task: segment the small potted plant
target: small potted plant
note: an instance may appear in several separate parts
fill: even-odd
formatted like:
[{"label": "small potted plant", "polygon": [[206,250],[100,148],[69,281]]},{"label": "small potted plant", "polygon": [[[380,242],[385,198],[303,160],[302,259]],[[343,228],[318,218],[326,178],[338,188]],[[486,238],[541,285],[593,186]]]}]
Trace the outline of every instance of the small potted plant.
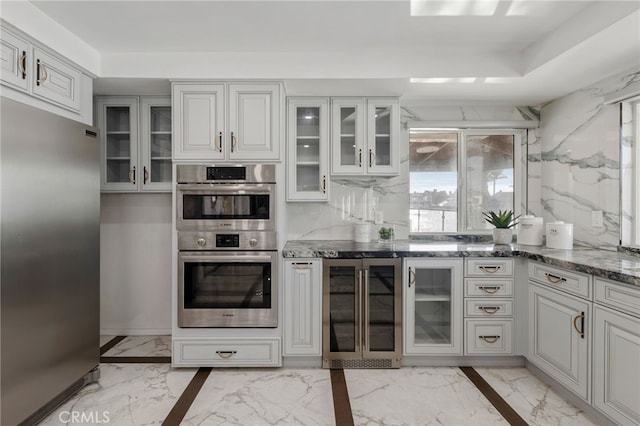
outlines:
[{"label": "small potted plant", "polygon": [[486,221],[494,226],[493,233],[493,239],[495,244],[508,244],[512,242],[513,235],[513,231],[511,228],[517,224],[517,220],[520,216],[514,216],[514,212],[511,210],[507,210],[503,211],[499,210],[498,212],[490,211],[483,214]]},{"label": "small potted plant", "polygon": [[388,243],[388,242],[392,242],[394,238],[394,229],[391,225],[391,227],[381,227],[379,230],[379,242]]}]

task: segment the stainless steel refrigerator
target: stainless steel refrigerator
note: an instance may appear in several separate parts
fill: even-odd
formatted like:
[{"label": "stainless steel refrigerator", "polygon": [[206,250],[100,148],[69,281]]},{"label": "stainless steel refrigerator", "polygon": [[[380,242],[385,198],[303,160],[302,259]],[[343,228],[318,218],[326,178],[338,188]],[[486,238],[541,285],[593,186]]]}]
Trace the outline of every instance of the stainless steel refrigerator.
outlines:
[{"label": "stainless steel refrigerator", "polygon": [[0,107],[0,241],[0,347],[0,425],[33,424],[87,383],[97,379],[99,362],[99,240],[100,184],[99,143],[94,128],[2,97]]}]

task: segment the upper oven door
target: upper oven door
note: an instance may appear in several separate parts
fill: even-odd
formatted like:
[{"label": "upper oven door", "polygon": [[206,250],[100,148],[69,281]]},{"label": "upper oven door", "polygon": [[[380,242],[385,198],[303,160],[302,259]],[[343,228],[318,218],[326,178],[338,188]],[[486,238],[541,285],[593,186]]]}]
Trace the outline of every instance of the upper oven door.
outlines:
[{"label": "upper oven door", "polygon": [[177,184],[177,216],[176,225],[178,230],[275,230],[275,184]]}]

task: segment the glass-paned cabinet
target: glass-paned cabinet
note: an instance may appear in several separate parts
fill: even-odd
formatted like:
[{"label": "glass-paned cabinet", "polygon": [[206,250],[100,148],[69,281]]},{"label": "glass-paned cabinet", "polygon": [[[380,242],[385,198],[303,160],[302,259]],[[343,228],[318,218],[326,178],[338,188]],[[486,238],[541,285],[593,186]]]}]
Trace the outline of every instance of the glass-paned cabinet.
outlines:
[{"label": "glass-paned cabinet", "polygon": [[169,97],[142,97],[102,96],[96,98],[96,122],[99,129],[102,148],[102,167],[101,192],[132,192],[145,191],[170,192],[172,176],[171,145],[171,103]]},{"label": "glass-paned cabinet", "polygon": [[401,358],[402,326],[401,303],[401,259],[396,259],[325,259],[323,263],[323,368],[369,368],[400,367]]},{"label": "glass-paned cabinet", "polygon": [[404,294],[404,354],[445,354],[462,355],[462,279],[463,263],[462,259],[405,259]]},{"label": "glass-paned cabinet", "polygon": [[329,197],[329,182],[328,169],[329,147],[329,102],[328,98],[288,98],[288,158],[287,201],[327,201]]},{"label": "glass-paned cabinet", "polygon": [[332,174],[345,175],[397,175],[399,166],[399,104],[396,98],[332,98],[331,108],[332,132]]}]

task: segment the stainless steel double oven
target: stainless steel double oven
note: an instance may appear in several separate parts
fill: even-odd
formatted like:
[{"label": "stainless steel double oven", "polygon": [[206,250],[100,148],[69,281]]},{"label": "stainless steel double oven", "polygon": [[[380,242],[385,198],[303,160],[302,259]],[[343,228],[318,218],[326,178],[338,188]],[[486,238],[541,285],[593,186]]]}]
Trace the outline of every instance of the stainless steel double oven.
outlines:
[{"label": "stainless steel double oven", "polygon": [[219,165],[190,164],[177,166],[176,223],[178,234],[178,327],[277,327],[277,235],[275,229],[275,165]]}]

